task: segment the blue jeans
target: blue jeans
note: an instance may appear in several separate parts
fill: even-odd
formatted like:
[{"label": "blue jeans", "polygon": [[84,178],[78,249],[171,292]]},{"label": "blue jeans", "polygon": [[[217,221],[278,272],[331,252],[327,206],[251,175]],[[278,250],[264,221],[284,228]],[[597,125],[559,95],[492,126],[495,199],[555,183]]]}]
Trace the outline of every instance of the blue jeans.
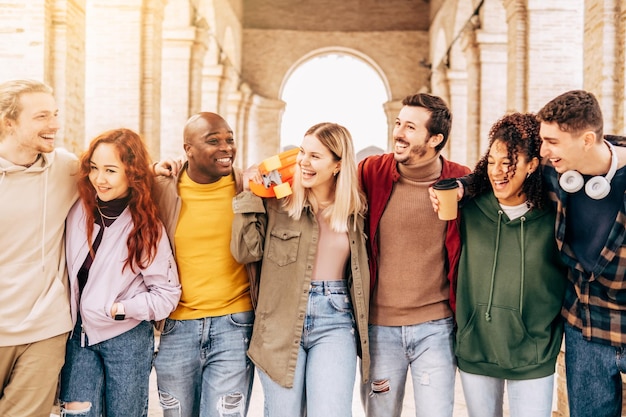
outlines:
[{"label": "blue jeans", "polygon": [[311,286],[295,372],[293,388],[286,388],[271,380],[266,374],[259,370],[259,377],[263,387],[265,402],[264,417],[344,417],[352,415],[352,402],[356,371],[357,355],[353,313],[348,289],[343,281],[313,281]]},{"label": "blue jeans", "polygon": [[149,390],[149,382],[154,350],[154,336],[152,323],[145,321],[120,335],[88,347],[88,339],[85,334],[85,346],[81,348],[81,322],[79,318],[67,346],[65,364],[62,369],[60,399],[62,403],[75,402],[91,402],[90,408],[83,410],[62,410],[61,416],[108,417],[138,417],[147,415]]},{"label": "blue jeans", "polygon": [[251,336],[254,319],[254,311],[249,311],[221,316],[190,320],[175,320],[167,319],[160,340],[159,348],[155,361],[159,397],[164,417],[242,417],[247,414],[253,381],[254,367],[246,354]]},{"label": "blue jeans", "polygon": [[582,338],[582,333],[577,329],[566,323],[565,328],[565,361],[568,399],[571,417],[621,417],[622,401],[622,385],[620,372],[626,372],[626,358],[624,349],[602,344],[587,341]]},{"label": "blue jeans", "polygon": [[454,401],[454,391],[456,368],[456,361],[453,350],[453,318],[448,318],[419,324],[406,326],[385,326],[369,325],[370,357],[371,361],[369,382],[361,386],[361,396],[367,417],[400,417],[402,413],[402,406],[405,390],[407,371],[410,370],[412,378],[416,411],[416,417],[452,417]]},{"label": "blue jeans", "polygon": [[460,371],[461,379],[469,417],[503,417],[503,404],[505,383],[507,389],[509,404],[509,417],[552,417],[552,402],[554,386],[554,374],[545,377],[525,380],[510,380],[468,373]]}]

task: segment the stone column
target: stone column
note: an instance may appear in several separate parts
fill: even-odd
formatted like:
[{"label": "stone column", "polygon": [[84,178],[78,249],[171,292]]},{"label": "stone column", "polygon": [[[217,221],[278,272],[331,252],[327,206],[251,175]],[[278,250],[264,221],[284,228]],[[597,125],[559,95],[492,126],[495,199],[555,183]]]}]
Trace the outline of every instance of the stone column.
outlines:
[{"label": "stone column", "polygon": [[482,150],[480,145],[481,137],[481,122],[482,104],[481,97],[482,89],[480,60],[479,51],[475,29],[472,27],[465,30],[462,35],[460,48],[464,52],[467,65],[466,96],[467,103],[474,103],[467,106],[465,134],[466,146],[466,164],[471,166],[477,161]]},{"label": "stone column", "polygon": [[247,132],[245,140],[247,147],[247,161],[243,161],[244,165],[247,166],[280,152],[280,122],[282,113],[285,107],[285,103],[280,100],[269,99],[258,95],[254,95],[250,109]]},{"label": "stone column", "polygon": [[[504,115],[507,109],[506,104],[507,76],[507,40],[506,33],[498,33],[479,30],[476,33],[476,43],[478,48],[480,72],[479,79],[481,96],[478,150],[478,158],[487,150],[489,131],[494,122]],[[489,92],[487,98],[483,92]],[[521,109],[508,109],[518,111]]]},{"label": "stone column", "polygon": [[237,91],[230,94],[227,101],[227,119],[234,132],[234,135],[237,146],[237,151],[236,164],[244,169],[251,165],[249,157],[248,159],[250,141],[248,133],[249,131],[249,120],[250,110],[253,103],[253,95],[251,89],[246,83],[243,83]]},{"label": "stone column", "polygon": [[448,104],[453,116],[452,126],[448,143],[444,149],[444,156],[453,161],[466,165],[468,164],[468,138],[467,133],[468,121],[467,72],[460,70],[447,70],[439,75],[447,79],[450,100]]},{"label": "stone column", "polygon": [[625,95],[624,86],[624,52],[626,16],[626,6],[623,1],[615,0],[586,0],[585,4],[584,17],[584,59],[586,64],[584,68],[584,88],[595,93],[603,112],[605,133],[622,134],[624,127],[624,99]]},{"label": "stone column", "polygon": [[503,0],[508,27],[508,63],[509,61],[507,108],[522,111],[537,111],[548,101],[560,93],[583,86],[582,53],[583,27],[583,0]]},{"label": "stone column", "polygon": [[617,107],[615,117],[615,124],[613,127],[613,132],[624,132],[626,129],[626,107],[625,103],[626,99],[626,17],[626,7],[622,6],[625,2],[621,2],[617,17],[618,21],[617,26],[617,33],[616,37],[619,44],[617,51],[617,69],[615,75],[618,83],[617,87],[618,91],[616,95],[622,99],[616,99],[617,103]]},{"label": "stone column", "polygon": [[79,154],[85,149],[85,112],[84,108],[85,88],[85,0],[56,0],[53,7],[51,23],[51,41],[47,44],[51,51],[51,58],[46,66],[50,72],[49,76],[58,108],[61,127],[57,135],[56,145],[64,147],[73,152]]},{"label": "stone column", "polygon": [[141,56],[142,64],[141,68],[140,131],[153,160],[160,160],[161,128],[161,88],[163,33],[163,22],[164,10],[167,0],[144,0],[140,32],[142,41]]},{"label": "stone column", "polygon": [[166,28],[163,33],[162,70],[161,91],[161,117],[164,122],[161,126],[161,145],[160,150],[161,158],[176,157],[183,153],[183,130],[185,122],[190,117],[191,85],[192,48],[196,42],[196,27],[189,26],[177,28]]}]

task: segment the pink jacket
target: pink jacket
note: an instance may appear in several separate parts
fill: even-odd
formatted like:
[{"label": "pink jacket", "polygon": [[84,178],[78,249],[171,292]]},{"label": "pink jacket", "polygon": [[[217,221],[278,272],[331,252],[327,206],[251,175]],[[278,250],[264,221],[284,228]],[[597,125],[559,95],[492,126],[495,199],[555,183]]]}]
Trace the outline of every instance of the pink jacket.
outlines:
[{"label": "pink jacket", "polygon": [[[181,290],[176,265],[164,227],[155,258],[147,268],[133,273],[129,267],[122,269],[128,254],[126,242],[133,225],[128,207],[111,226],[106,228],[89,273],[89,278],[83,291],[79,309],[90,346],[114,337],[135,327],[143,320],[160,320],[166,318],[176,307],[180,297]],[[66,255],[70,284],[70,300],[72,321],[76,324],[79,293],[77,275],[88,253],[85,212],[81,201],[78,201],[70,211],[66,221]],[[125,306],[126,320],[116,321],[109,315],[114,302],[120,302]],[[99,227],[96,223],[93,234],[95,240]]]}]

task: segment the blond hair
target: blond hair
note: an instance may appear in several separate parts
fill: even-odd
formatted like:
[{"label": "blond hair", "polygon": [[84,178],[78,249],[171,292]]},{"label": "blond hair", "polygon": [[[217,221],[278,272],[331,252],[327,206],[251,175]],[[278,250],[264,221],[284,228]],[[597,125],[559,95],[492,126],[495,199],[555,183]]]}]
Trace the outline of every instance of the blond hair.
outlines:
[{"label": "blond hair", "polygon": [[22,110],[20,103],[20,98],[23,94],[32,93],[47,93],[52,95],[53,91],[51,87],[41,82],[34,80],[20,79],[18,80],[11,80],[0,84],[0,138],[6,134],[3,127],[5,119],[13,120],[17,120]]},{"label": "blond hair", "polygon": [[[323,216],[329,223],[332,230],[336,232],[346,232],[348,228],[348,219],[353,215],[353,227],[356,231],[357,219],[359,215],[364,215],[366,210],[366,201],[364,195],[360,189],[357,176],[357,166],[355,153],[350,132],[344,127],[335,123],[323,122],[315,125],[308,129],[304,136],[313,135],[328,149],[336,160],[341,162],[341,168],[334,178],[335,184],[334,188],[335,196],[334,202],[324,211]],[[296,170],[293,183],[293,194],[285,199],[285,208],[293,219],[299,219],[306,204],[310,204],[313,208],[317,208],[318,204],[311,190],[302,186],[300,180],[300,168],[296,163]]]}]

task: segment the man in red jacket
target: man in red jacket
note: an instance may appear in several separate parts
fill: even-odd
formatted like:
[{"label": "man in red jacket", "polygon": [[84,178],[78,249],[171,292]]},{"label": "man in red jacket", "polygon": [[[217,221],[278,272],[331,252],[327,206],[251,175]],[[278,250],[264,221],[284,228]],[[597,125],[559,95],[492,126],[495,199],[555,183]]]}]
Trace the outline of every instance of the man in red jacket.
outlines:
[{"label": "man in red jacket", "polygon": [[371,280],[369,330],[371,362],[370,381],[361,388],[362,398],[367,417],[401,416],[407,370],[411,371],[417,417],[451,417],[453,412],[456,363],[453,348],[454,281],[460,250],[460,241],[456,220],[446,222],[439,220],[430,203],[428,187],[440,179],[460,177],[470,172],[469,168],[446,160],[440,154],[448,139],[452,116],[442,98],[427,94],[416,94],[405,98],[393,129],[394,145],[393,153],[368,157],[359,164],[359,174],[362,187],[367,196],[369,210],[366,221]]}]

